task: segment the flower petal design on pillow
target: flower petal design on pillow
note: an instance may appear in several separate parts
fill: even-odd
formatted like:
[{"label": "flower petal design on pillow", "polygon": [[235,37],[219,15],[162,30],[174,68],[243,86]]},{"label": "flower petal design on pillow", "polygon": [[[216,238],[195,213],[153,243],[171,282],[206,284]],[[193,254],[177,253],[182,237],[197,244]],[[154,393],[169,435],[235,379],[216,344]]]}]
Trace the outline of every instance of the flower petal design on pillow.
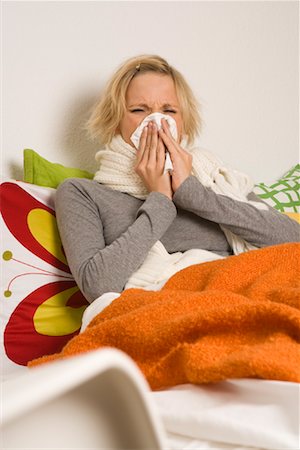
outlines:
[{"label": "flower petal design on pillow", "polygon": [[[11,315],[4,331],[4,345],[6,353],[9,359],[20,365],[25,365],[31,360],[43,355],[57,352],[76,334],[81,325],[81,319],[85,306],[75,308],[72,305],[73,297],[80,294],[78,289],[74,281],[60,281],[44,285],[30,293],[25,299],[21,301]],[[55,299],[52,306],[44,316],[44,305],[50,299]],[[70,326],[70,319],[69,310],[77,310],[77,317]],[[67,324],[62,321],[67,318]],[[59,317],[59,325],[56,323]],[[57,312],[57,303],[59,307]],[[63,309],[63,315],[60,313]]]},{"label": "flower petal design on pillow", "polygon": [[[52,265],[66,272],[70,273],[70,271],[65,258],[60,259],[56,257],[62,253],[59,235],[56,225],[56,221],[53,221],[54,215],[54,211],[44,204],[34,198],[17,184],[7,182],[1,185],[1,211],[3,219],[10,231],[20,243],[33,253]],[[49,218],[41,222],[39,220],[42,214],[44,218],[46,213]],[[55,247],[56,253],[52,252]],[[35,218],[31,217],[35,214]]]},{"label": "flower petal design on pillow", "polygon": [[41,304],[36,310],[33,317],[34,326],[37,332],[42,335],[51,336],[63,336],[67,334],[75,333],[81,325],[82,315],[85,309],[85,306],[80,306],[76,307],[74,300],[79,293],[78,288],[74,283],[70,285],[71,287],[66,286],[66,290],[61,290],[62,286],[60,281],[58,285],[59,291],[53,295],[51,295],[51,291],[47,292],[48,299]]},{"label": "flower petal design on pillow", "polygon": [[[5,250],[2,256],[4,261],[4,270],[17,266],[25,267],[30,270],[19,273],[13,269],[4,293],[8,303],[14,301],[15,308],[7,316],[3,339],[3,343],[6,356],[16,364],[23,365],[36,357],[57,352],[78,332],[81,326],[82,315],[88,303],[78,288],[71,274],[65,257],[56,223],[55,212],[46,204],[38,200],[32,193],[36,194],[37,188],[32,189],[24,183],[12,182],[6,182],[1,184],[1,212],[3,221],[6,226],[5,232],[8,237]],[[38,188],[41,192],[43,198],[49,191],[44,188]],[[16,242],[16,250],[10,248],[10,240]],[[56,281],[45,283],[45,277],[52,278]],[[17,282],[18,289],[11,288]]]},{"label": "flower petal design on pillow", "polygon": [[46,249],[49,253],[53,255],[60,261],[67,265],[67,262],[61,246],[55,245],[60,239],[55,217],[54,215],[43,208],[36,208],[31,210],[28,214],[27,219],[28,227],[30,231],[33,236],[42,247]]}]

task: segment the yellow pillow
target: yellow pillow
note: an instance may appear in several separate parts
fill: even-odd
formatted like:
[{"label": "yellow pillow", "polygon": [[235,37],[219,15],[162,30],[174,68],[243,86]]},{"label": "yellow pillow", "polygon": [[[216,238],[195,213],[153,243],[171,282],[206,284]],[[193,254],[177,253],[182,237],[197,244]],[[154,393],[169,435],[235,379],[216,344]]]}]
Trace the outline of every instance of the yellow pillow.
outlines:
[{"label": "yellow pillow", "polygon": [[284,214],[295,220],[299,223],[300,223],[300,213],[298,212],[285,212],[282,214]]}]

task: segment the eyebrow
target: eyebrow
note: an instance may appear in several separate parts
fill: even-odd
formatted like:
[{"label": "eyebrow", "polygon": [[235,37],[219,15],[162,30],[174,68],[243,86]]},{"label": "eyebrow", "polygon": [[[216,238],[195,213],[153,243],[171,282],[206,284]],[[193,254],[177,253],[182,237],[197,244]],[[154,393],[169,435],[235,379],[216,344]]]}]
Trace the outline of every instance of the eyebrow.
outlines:
[{"label": "eyebrow", "polygon": [[129,105],[128,108],[137,107],[141,107],[148,108],[150,107],[146,104],[142,104],[138,103],[138,104]]},{"label": "eyebrow", "polygon": [[[148,109],[149,109],[149,105],[143,103],[141,104],[137,104],[129,105],[128,108],[138,107],[142,107]],[[163,105],[162,104],[162,108],[170,108],[168,107],[175,108],[179,108],[179,106],[177,105],[172,105],[168,103],[167,103]]]}]

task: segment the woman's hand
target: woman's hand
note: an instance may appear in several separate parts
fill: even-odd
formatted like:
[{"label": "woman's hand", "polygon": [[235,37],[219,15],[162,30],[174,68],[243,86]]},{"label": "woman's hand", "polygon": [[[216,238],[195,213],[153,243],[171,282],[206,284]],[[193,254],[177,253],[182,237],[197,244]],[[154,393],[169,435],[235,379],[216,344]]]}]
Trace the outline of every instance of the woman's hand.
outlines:
[{"label": "woman's hand", "polygon": [[163,194],[172,199],[173,194],[170,175],[169,173],[164,174],[165,152],[165,147],[162,140],[158,135],[158,130],[155,123],[149,122],[148,126],[145,127],[141,136],[140,144],[137,153],[137,159],[135,167],[135,171],[142,179],[146,187],[149,192],[155,191]]},{"label": "woman's hand", "polygon": [[191,175],[192,165],[192,155],[185,150],[181,148],[179,144],[174,139],[171,134],[166,120],[162,118],[162,129],[159,130],[159,135],[170,154],[171,160],[173,165],[173,169],[171,177],[172,187],[173,192],[175,192],[183,182],[187,178]]}]

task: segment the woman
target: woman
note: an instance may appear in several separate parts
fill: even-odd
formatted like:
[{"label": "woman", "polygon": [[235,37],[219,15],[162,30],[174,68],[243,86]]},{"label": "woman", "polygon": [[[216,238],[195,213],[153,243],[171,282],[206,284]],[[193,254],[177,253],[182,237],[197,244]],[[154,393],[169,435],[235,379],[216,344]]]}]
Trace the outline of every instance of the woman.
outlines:
[{"label": "woman", "polygon": [[[233,170],[227,169],[210,153],[191,147],[201,125],[195,99],[188,85],[180,73],[159,56],[151,55],[142,55],[127,61],[118,69],[109,82],[102,98],[95,108],[88,125],[93,135],[99,138],[104,148],[95,155],[101,165],[93,180],[79,179],[68,179],[58,188],[56,200],[57,219],[65,252],[74,278],[87,299],[91,302],[105,292],[121,292],[125,286],[152,286],[188,264],[227,256],[256,248],[299,240],[298,224],[260,201],[251,190],[252,185],[248,177]],[[141,272],[144,277],[143,284],[128,282]],[[173,170],[165,170],[166,151],[170,156]],[[138,139],[137,149],[133,143],[134,134]]]}]

